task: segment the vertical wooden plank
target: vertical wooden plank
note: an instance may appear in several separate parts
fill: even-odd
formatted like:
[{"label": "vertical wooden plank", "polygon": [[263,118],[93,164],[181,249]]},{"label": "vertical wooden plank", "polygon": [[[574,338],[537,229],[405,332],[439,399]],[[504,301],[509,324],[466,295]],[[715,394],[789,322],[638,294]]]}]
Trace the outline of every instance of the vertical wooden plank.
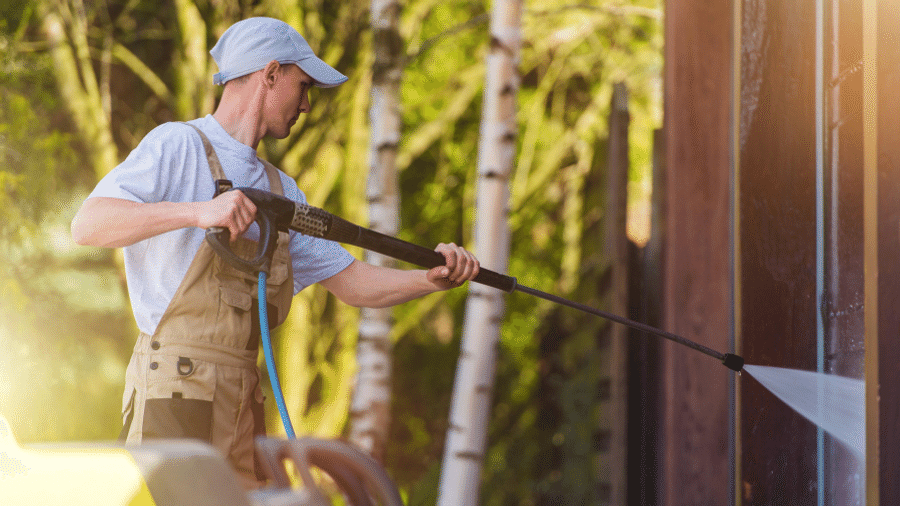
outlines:
[{"label": "vertical wooden plank", "polygon": [[[742,290],[741,262],[742,252],[740,217],[741,197],[741,165],[740,161],[741,143],[742,52],[743,21],[743,0],[733,0],[732,5],[732,57],[731,68],[732,72],[731,103],[731,161],[732,199],[731,206],[732,260],[733,350],[739,355],[743,356],[743,338],[741,330],[743,317],[741,296]],[[731,438],[733,446],[732,491],[735,506],[743,506],[742,481],[742,445],[740,435],[742,433],[741,400],[741,378],[739,374],[733,383],[733,424]]]},{"label": "vertical wooden plank", "polygon": [[[662,422],[660,396],[662,385],[659,375],[660,352],[663,341],[657,336],[631,330],[629,334],[628,397],[629,431],[628,435],[629,455],[627,474],[628,488],[627,494],[628,504],[643,506],[661,504],[659,496],[659,435]],[[637,314],[637,320],[654,327],[661,327],[662,301],[662,251],[664,243],[665,172],[665,142],[663,129],[656,129],[653,134],[652,185],[650,213],[650,238],[644,247],[635,251],[630,272],[630,314]]]},{"label": "vertical wooden plank", "polygon": [[[663,328],[715,349],[730,350],[732,330],[730,217],[732,2],[709,2],[702,0],[687,0],[665,3],[665,115],[668,206],[666,231]],[[732,495],[729,384],[731,372],[705,355],[667,342],[663,350],[664,414],[662,428],[662,494],[661,505],[729,504]]]},{"label": "vertical wooden plank", "polygon": [[[630,120],[628,108],[628,92],[624,83],[616,83],[613,91],[609,122],[609,140],[607,174],[607,200],[605,208],[605,248],[611,271],[611,280],[609,310],[614,314],[627,315],[629,274],[628,269],[628,239],[626,233],[629,160],[628,155],[628,135]],[[627,479],[626,475],[628,454],[627,447],[628,414],[627,403],[627,388],[628,328],[621,325],[612,325],[610,332],[610,397],[609,401],[610,447],[610,504],[625,506],[626,502]]]},{"label": "vertical wooden plank", "polygon": [[900,277],[900,236],[897,229],[900,222],[900,97],[897,93],[897,84],[900,80],[900,45],[897,40],[900,23],[900,6],[895,2],[877,2],[877,24],[878,29],[877,50],[877,120],[878,266],[877,278],[878,288],[878,334],[874,337],[866,328],[866,377],[867,441],[866,484],[868,505],[889,505],[900,504],[900,483],[897,479],[897,471],[900,467],[900,433],[895,429],[900,423],[900,349],[897,345],[897,337],[900,333],[900,285],[897,281]]},{"label": "vertical wooden plank", "polygon": [[[817,306],[819,238],[816,141],[817,136],[816,37],[816,17],[808,15],[808,6],[775,0],[743,3],[742,31],[739,160],[740,293],[742,354],[749,364],[816,370],[818,322],[821,308]],[[815,504],[819,493],[816,427],[794,412],[746,373],[741,380],[741,461],[740,490],[743,504]]]},{"label": "vertical wooden plank", "polygon": [[[825,373],[862,379],[864,374],[865,307],[865,246],[864,227],[847,225],[866,222],[864,189],[867,176],[861,154],[864,146],[863,97],[863,72],[852,69],[861,69],[863,42],[861,27],[864,22],[861,0],[843,0],[839,2],[817,1],[821,19],[818,30],[821,59],[816,78],[823,83],[820,87],[821,129],[817,128],[821,137],[822,165],[820,170],[821,208],[817,210],[821,219],[819,300],[820,314],[820,344],[818,350],[817,367]],[[865,472],[862,463],[844,446],[823,432],[819,444],[818,480],[822,487],[819,495],[826,504],[859,504],[864,498],[864,485],[857,477]]]},{"label": "vertical wooden plank", "polygon": [[[862,48],[863,56],[863,119],[864,207],[864,295],[866,311],[864,317],[865,333],[865,373],[867,381],[871,378],[876,380],[866,382],[865,396],[867,409],[866,454],[866,504],[880,504],[879,473],[880,423],[877,407],[879,391],[878,373],[879,369],[879,270],[878,147],[878,86],[877,71],[878,29],[876,0],[863,0]],[[895,468],[891,474],[897,473]]]}]

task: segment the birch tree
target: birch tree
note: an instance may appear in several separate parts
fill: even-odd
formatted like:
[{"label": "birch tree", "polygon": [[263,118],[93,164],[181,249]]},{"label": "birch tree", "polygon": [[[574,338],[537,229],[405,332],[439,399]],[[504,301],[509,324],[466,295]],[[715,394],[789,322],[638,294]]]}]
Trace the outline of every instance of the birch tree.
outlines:
[{"label": "birch tree", "polygon": [[[507,271],[510,233],[507,218],[509,199],[509,177],[515,162],[517,132],[516,101],[519,84],[518,66],[521,42],[521,0],[495,0],[492,8],[490,26],[490,50],[486,60],[486,77],[477,166],[478,186],[476,201],[475,246],[481,264],[486,268],[502,273]],[[496,353],[505,306],[504,292],[470,283],[460,357],[458,362],[439,489],[439,506],[461,506],[478,504],[479,489],[494,379]]]},{"label": "birch tree", "polygon": [[[395,236],[399,229],[399,197],[396,161],[400,132],[401,117],[399,92],[403,60],[403,45],[398,30],[398,21],[401,8],[397,0],[373,0],[371,8],[374,60],[372,71],[372,100],[370,108],[371,137],[369,151],[369,170],[367,190],[370,228],[390,236]],[[349,437],[352,443],[379,460],[383,459],[389,428],[391,391],[392,351],[391,331],[393,324],[393,312],[391,308],[372,309],[364,308],[361,312],[357,348],[357,371],[350,409],[351,427]],[[396,264],[391,258],[367,250],[364,260],[373,265],[392,267]]]}]

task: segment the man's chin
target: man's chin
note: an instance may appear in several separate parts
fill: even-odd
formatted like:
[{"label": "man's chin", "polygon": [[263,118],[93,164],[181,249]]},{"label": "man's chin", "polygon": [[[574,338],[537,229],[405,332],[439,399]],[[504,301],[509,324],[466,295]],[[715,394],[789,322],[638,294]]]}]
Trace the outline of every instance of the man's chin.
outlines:
[{"label": "man's chin", "polygon": [[289,127],[285,129],[285,130],[277,132],[271,132],[270,131],[269,136],[275,139],[284,139],[288,137],[290,133],[290,127]]}]

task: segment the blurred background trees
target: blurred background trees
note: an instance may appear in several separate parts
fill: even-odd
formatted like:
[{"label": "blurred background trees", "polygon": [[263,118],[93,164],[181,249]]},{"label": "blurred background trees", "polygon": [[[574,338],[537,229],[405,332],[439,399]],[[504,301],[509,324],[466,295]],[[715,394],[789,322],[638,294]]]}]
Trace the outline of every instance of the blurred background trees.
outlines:
[{"label": "blurred background trees", "polygon": [[[11,0],[0,5],[0,254],[0,397],[0,409],[21,441],[105,440],[117,437],[124,371],[136,334],[116,251],[73,246],[67,229],[72,216],[93,185],[160,122],[192,119],[213,112],[218,90],[211,83],[216,67],[207,52],[230,23],[254,15],[276,16],[292,24],[307,38],[317,54],[351,78],[341,88],[311,91],[312,110],[284,141],[265,140],[258,152],[296,179],[312,203],[356,223],[367,224],[368,123],[374,54],[368,2],[332,2],[324,0]],[[524,9],[517,164],[510,178],[510,273],[526,285],[565,296],[575,294],[585,273],[604,261],[586,247],[604,214],[596,183],[605,166],[608,115],[614,82],[627,84],[631,117],[629,202],[632,238],[641,245],[649,232],[638,218],[647,216],[653,131],[661,125],[661,0],[559,3],[555,0],[527,0]],[[403,126],[395,161],[399,175],[401,239],[428,246],[450,241],[472,247],[477,149],[490,3],[470,0],[412,0],[404,2],[398,25],[404,53],[400,97]],[[593,338],[585,336],[547,346],[548,329],[572,324],[546,303],[514,294],[506,299],[481,497],[483,504],[527,504],[560,487],[559,470],[547,465],[547,455],[558,451],[594,453],[595,442],[579,436],[584,429],[546,420],[547,390],[591,397],[597,379],[567,366],[592,349]],[[462,323],[466,291],[456,290],[406,304],[395,309],[392,421],[384,461],[413,504],[434,504]],[[360,312],[341,305],[317,286],[298,294],[288,321],[276,334],[276,353],[287,401],[298,432],[322,436],[346,435]],[[585,412],[584,404],[570,397],[555,400],[557,419]],[[270,433],[281,432],[275,409],[270,410]]]}]

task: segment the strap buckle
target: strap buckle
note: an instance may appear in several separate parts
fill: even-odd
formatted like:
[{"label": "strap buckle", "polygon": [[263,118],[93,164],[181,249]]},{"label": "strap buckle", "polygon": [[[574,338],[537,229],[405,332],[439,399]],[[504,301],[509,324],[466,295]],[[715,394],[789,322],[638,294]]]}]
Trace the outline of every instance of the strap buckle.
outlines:
[{"label": "strap buckle", "polygon": [[[177,364],[177,371],[179,375],[186,376],[190,375],[194,370],[194,365],[191,359],[184,357],[179,357]],[[187,367],[187,371],[182,370]]]},{"label": "strap buckle", "polygon": [[216,179],[215,182],[215,191],[213,197],[214,198],[232,189],[233,185],[231,181],[226,179]]}]

